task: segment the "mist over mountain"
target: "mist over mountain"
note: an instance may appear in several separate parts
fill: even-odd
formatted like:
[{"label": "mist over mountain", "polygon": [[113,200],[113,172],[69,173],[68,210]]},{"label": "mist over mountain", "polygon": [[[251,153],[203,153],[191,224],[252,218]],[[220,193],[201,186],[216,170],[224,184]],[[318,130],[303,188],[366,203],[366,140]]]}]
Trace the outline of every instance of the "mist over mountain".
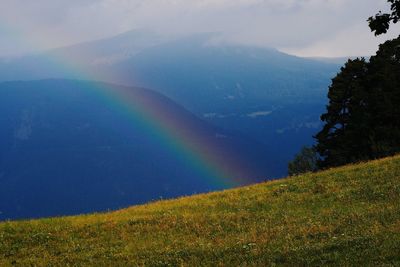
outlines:
[{"label": "mist over mountain", "polygon": [[[288,102],[295,100],[318,102],[325,96],[327,81],[336,73],[344,58],[327,60],[303,58],[289,55],[272,48],[260,48],[227,44],[220,41],[218,33],[205,33],[175,38],[171,38],[144,31],[131,31],[112,38],[99,40],[23,57],[1,59],[1,67],[0,80],[27,80],[49,78],[74,78],[93,79],[118,83],[142,85],[160,91],[186,105],[191,111],[203,108],[209,101],[204,99],[209,96],[216,97],[218,102],[222,98],[236,99],[227,106],[240,104],[241,100],[247,105],[249,101],[258,102],[265,99],[272,100],[285,98]],[[194,99],[200,103],[193,107]]]},{"label": "mist over mountain", "polygon": [[278,176],[285,176],[287,163],[302,146],[312,144],[312,137],[320,128],[319,116],[325,108],[327,90],[331,80],[340,68],[340,64],[296,57],[271,49],[226,44],[221,42],[217,33],[191,35],[173,39],[143,31],[132,31],[115,37],[49,51],[45,53],[19,58],[3,59],[0,63],[0,80],[26,80],[48,78],[69,78],[98,80],[148,88],[162,93],[204,120],[224,129],[241,133],[268,146],[280,163],[275,167],[279,170]]}]

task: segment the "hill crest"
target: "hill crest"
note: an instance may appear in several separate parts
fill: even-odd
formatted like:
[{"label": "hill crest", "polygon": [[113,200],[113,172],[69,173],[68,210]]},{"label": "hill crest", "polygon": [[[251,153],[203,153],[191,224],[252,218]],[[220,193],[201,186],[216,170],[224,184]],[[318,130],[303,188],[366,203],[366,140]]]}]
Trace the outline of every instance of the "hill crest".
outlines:
[{"label": "hill crest", "polygon": [[0,265],[14,263],[22,265],[33,264],[43,265],[54,264],[92,264],[185,265],[238,265],[243,264],[254,266],[279,264],[284,265],[398,265],[400,261],[398,250],[400,242],[400,156],[333,169],[318,173],[299,176],[221,192],[147,204],[109,213],[18,222],[0,223]]}]

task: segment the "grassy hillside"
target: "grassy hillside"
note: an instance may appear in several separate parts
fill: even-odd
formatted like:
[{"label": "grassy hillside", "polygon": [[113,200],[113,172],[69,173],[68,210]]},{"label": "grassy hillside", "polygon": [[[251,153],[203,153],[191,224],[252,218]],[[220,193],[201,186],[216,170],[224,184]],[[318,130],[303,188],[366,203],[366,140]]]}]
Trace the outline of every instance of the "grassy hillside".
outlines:
[{"label": "grassy hillside", "polygon": [[19,222],[0,223],[0,266],[33,264],[40,265],[133,265],[171,266],[216,265],[314,265],[328,264],[335,265],[400,265],[400,156],[362,164],[251,186],[228,191],[148,204],[110,213]]}]

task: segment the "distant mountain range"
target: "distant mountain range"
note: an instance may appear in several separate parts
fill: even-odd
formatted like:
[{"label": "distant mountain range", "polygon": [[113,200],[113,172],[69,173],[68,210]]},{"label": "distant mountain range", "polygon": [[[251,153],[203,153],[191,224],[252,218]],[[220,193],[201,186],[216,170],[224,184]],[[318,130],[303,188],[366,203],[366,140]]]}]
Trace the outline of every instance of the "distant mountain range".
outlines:
[{"label": "distant mountain range", "polygon": [[66,78],[91,79],[147,87],[165,94],[195,112],[210,111],[210,108],[235,109],[242,106],[257,105],[262,101],[311,102],[318,102],[325,98],[327,84],[345,59],[332,59],[332,63],[321,62],[326,60],[301,58],[282,53],[274,49],[250,47],[246,46],[214,44],[213,39],[219,36],[215,34],[202,34],[174,39],[170,39],[140,31],[132,31],[112,38],[85,43],[29,56],[0,60],[0,81],[25,80],[52,78]]},{"label": "distant mountain range", "polygon": [[[161,197],[166,198],[229,187],[216,183],[204,183],[204,175],[182,159],[189,156],[176,156],[153,135],[156,131],[138,127],[140,121],[132,121],[119,109],[111,109],[91,88],[102,85],[118,92],[129,90],[133,103],[127,102],[128,109],[140,104],[152,110],[154,102],[158,108],[154,110],[166,125],[175,119],[181,139],[187,138],[208,158],[223,169],[230,170],[231,179],[246,177],[242,184],[286,176],[287,164],[302,146],[313,144],[313,135],[322,127],[319,118],[325,107],[330,80],[340,68],[341,63],[301,58],[282,53],[279,50],[217,43],[218,34],[201,34],[179,38],[169,38],[141,31],[132,31],[115,37],[76,45],[22,57],[0,59],[0,100],[0,119],[2,126],[0,133],[0,219],[61,215],[116,208],[144,202]],[[126,87],[81,80],[91,80],[126,85]],[[233,169],[239,162],[247,167]],[[27,82],[4,82],[23,80]]]},{"label": "distant mountain range", "polygon": [[[274,157],[267,157],[269,151],[262,144],[211,126],[162,95],[145,89],[124,87],[108,84],[67,80],[44,80],[31,82],[10,82],[0,83],[0,219],[40,217],[99,211],[118,208],[162,198],[167,198],[220,189],[262,181],[277,174],[273,172]],[[208,164],[215,164],[216,172],[207,172]],[[158,116],[172,120],[162,122]],[[115,99],[122,96],[130,100]],[[143,104],[148,107],[140,108]]]},{"label": "distant mountain range", "polygon": [[280,177],[285,175],[287,163],[303,145],[313,144],[312,136],[321,128],[319,117],[325,108],[328,86],[345,59],[333,62],[322,62],[318,59],[306,59],[285,54],[273,49],[269,49],[234,45],[218,44],[218,34],[201,34],[173,39],[142,31],[131,31],[112,38],[104,39],[49,51],[44,53],[18,58],[0,60],[0,81],[13,80],[26,80],[50,78],[65,78],[98,80],[148,88],[155,90],[167,96],[194,114],[218,127],[238,132],[267,146],[279,163],[273,169]]}]

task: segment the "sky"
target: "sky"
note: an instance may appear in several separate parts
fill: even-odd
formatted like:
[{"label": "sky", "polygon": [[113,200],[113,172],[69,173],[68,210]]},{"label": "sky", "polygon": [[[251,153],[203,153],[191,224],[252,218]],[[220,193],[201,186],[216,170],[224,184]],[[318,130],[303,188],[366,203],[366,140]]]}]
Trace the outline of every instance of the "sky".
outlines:
[{"label": "sky", "polygon": [[288,53],[300,56],[335,57],[372,55],[383,41],[400,35],[400,25],[394,25],[388,34],[377,38],[369,31],[366,19],[380,10],[387,11],[388,5],[386,0],[34,0],[0,0],[0,56],[11,56],[65,46],[86,41],[110,37],[131,30],[138,29],[156,32],[171,36],[175,36],[203,32],[220,32],[221,43],[234,43],[275,48]]}]

